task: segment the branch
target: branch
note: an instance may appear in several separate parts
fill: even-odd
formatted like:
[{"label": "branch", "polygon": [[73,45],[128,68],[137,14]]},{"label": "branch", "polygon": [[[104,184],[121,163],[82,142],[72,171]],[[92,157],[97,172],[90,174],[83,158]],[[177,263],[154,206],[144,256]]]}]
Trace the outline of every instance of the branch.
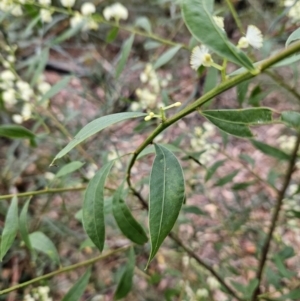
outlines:
[{"label": "branch", "polygon": [[25,287],[29,285],[52,277],[59,274],[66,272],[71,271],[78,268],[87,266],[92,264],[100,260],[102,260],[110,256],[124,251],[131,247],[131,243],[130,245],[116,249],[117,250],[110,251],[105,254],[96,257],[76,264],[68,266],[52,272],[22,283],[0,291],[0,295],[3,295],[15,290]]},{"label": "branch", "polygon": [[224,287],[233,297],[240,301],[243,301],[243,299],[239,297],[233,289],[228,285],[226,283],[220,275],[210,266],[204,261],[187,246],[177,237],[177,235],[171,232],[168,236],[184,249],[189,256],[195,259],[199,264],[200,265],[210,272]]},{"label": "branch", "polygon": [[[126,176],[129,187],[132,187],[130,178],[131,170],[140,152],[150,144],[151,144],[154,138],[167,128],[179,120],[195,111],[199,107],[218,95],[225,91],[226,91],[240,83],[254,77],[258,75],[254,75],[248,71],[227,80],[223,82],[218,86],[207,93],[198,99],[193,103],[180,111],[159,125],[144,141],[135,151],[129,163]],[[300,41],[295,43],[294,43],[289,47],[280,52],[273,56],[263,61],[257,68],[262,72],[266,70],[276,63],[293,54],[300,51]]]},{"label": "branch", "polygon": [[283,183],[282,189],[279,191],[274,212],[272,217],[271,224],[266,240],[262,248],[262,252],[256,277],[259,280],[258,285],[252,296],[252,301],[257,301],[260,293],[260,288],[259,288],[262,278],[263,271],[267,258],[270,249],[270,245],[279,215],[283,201],[285,193],[288,187],[293,173],[299,147],[300,143],[300,133],[298,133],[297,140],[295,144],[286,174]]},{"label": "branch", "polygon": [[[221,276],[209,265],[204,261],[191,249],[183,243],[175,233],[171,232],[167,235],[181,247],[182,247],[189,256],[195,259],[198,263],[200,265],[205,269],[211,273],[224,287],[233,297],[240,301],[243,301],[235,292],[230,286],[228,286]],[[138,191],[136,191],[132,186],[131,189],[134,195],[138,198],[144,209],[148,210],[148,205],[147,203]]]},{"label": "branch", "polygon": [[72,191],[78,191],[85,190],[87,186],[88,185],[81,185],[83,186],[75,187],[56,188],[48,188],[41,190],[36,191],[32,191],[21,193],[12,194],[4,195],[0,196],[0,200],[10,199],[15,196],[18,197],[27,197],[44,194],[52,193],[56,193]]}]

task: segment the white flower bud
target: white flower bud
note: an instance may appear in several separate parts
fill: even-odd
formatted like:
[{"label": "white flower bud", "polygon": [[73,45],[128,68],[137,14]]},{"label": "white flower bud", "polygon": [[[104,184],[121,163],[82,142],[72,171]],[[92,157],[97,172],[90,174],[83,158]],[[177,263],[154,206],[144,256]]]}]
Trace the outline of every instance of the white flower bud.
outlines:
[{"label": "white flower bud", "polygon": [[12,15],[18,17],[18,16],[22,16],[23,14],[23,13],[22,9],[20,5],[14,5],[11,11],[10,11]]},{"label": "white flower bud", "polygon": [[15,76],[13,72],[9,70],[5,70],[0,73],[0,77],[2,81],[11,81],[15,80]]},{"label": "white flower bud", "polygon": [[96,12],[96,8],[94,4],[89,2],[85,2],[81,7],[81,11],[82,15],[90,15]]},{"label": "white flower bud", "polygon": [[51,11],[50,11],[47,9],[41,9],[40,12],[40,16],[42,21],[46,23],[50,23],[52,20],[52,16]]},{"label": "white flower bud", "polygon": [[42,5],[46,6],[51,5],[51,0],[38,0],[38,2]]},{"label": "white flower bud", "polygon": [[10,107],[11,107],[17,103],[15,92],[15,90],[13,89],[9,89],[5,91],[2,94],[3,101]]},{"label": "white flower bud", "polygon": [[119,3],[116,3],[112,5],[105,8],[103,12],[104,18],[108,21],[112,18],[113,18],[117,21],[119,21],[121,19],[126,20],[128,17],[128,11],[126,7]]},{"label": "white flower bud", "polygon": [[77,26],[81,23],[82,23],[84,19],[83,18],[83,17],[79,12],[75,12],[75,14],[70,20],[70,26],[73,28]]},{"label": "white flower bud", "polygon": [[12,117],[12,119],[15,123],[20,124],[23,122],[23,117],[22,116],[18,114],[14,114]]},{"label": "white flower bud", "polygon": [[39,83],[37,87],[38,91],[42,94],[45,94],[51,89],[51,85],[49,83],[45,82],[40,82],[42,83]]},{"label": "white flower bud", "polygon": [[69,8],[73,7],[76,1],[77,0],[61,0],[61,4],[65,7]]},{"label": "white flower bud", "polygon": [[219,288],[220,286],[220,284],[218,280],[214,277],[211,277],[211,276],[207,278],[207,284],[211,290],[215,290]]}]

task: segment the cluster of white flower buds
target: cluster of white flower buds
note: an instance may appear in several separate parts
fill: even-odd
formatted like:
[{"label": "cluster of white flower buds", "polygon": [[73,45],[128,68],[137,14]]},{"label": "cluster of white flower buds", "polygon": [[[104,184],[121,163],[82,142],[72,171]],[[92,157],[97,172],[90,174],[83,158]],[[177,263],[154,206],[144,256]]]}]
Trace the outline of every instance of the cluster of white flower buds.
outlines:
[{"label": "cluster of white flower buds", "polygon": [[49,297],[50,288],[47,286],[42,286],[32,289],[31,293],[25,295],[23,301],[52,301],[52,299],[53,298]]},{"label": "cluster of white flower buds", "polygon": [[1,45],[3,51],[0,56],[0,61],[4,69],[0,73],[0,92],[6,109],[10,110],[14,112],[18,111],[19,104],[22,104],[22,107],[18,113],[12,115],[12,118],[15,123],[21,123],[31,118],[32,116],[32,111],[33,103],[36,98],[41,98],[46,92],[50,90],[51,85],[43,80],[43,78],[40,78],[35,87],[31,87],[29,83],[21,79],[15,71],[14,65],[15,59],[14,54],[16,50],[16,46],[11,47],[7,45]]},{"label": "cluster of white flower buds", "polygon": [[210,142],[211,138],[215,135],[215,128],[212,124],[208,122],[204,122],[202,126],[204,127],[195,127],[194,132],[194,137],[190,139],[191,146],[195,151],[204,150],[206,151],[200,155],[200,162],[205,165],[213,161],[217,152],[219,147],[217,143],[212,143]]},{"label": "cluster of white flower buds", "polygon": [[136,89],[136,96],[138,97],[138,101],[131,103],[131,111],[144,110],[146,109],[149,110],[162,107],[162,104],[159,102],[161,89],[167,87],[169,83],[172,79],[172,74],[166,74],[164,78],[159,77],[152,64],[148,63],[145,67],[143,71],[140,75],[140,80],[144,87]]}]

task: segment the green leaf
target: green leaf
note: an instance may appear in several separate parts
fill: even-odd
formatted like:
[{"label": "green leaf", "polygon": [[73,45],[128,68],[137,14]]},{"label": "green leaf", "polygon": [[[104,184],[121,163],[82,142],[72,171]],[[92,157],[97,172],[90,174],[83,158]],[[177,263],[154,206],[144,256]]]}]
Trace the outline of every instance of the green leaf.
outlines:
[{"label": "green leaf", "polygon": [[245,81],[237,85],[236,86],[237,92],[237,96],[238,102],[240,105],[241,106],[245,101],[248,90],[249,84],[251,82],[247,81]]},{"label": "green leaf", "polygon": [[51,98],[61,91],[61,90],[67,86],[70,81],[72,77],[73,76],[67,76],[65,77],[50,88],[50,90],[45,93],[41,98],[39,101],[39,103],[42,103],[47,100]]},{"label": "green leaf", "polygon": [[122,193],[123,185],[119,187],[119,188],[114,195],[113,200],[113,214],[118,226],[123,234],[132,241],[137,244],[142,245],[148,241],[148,238],[142,226],[135,220],[125,202],[121,199]]},{"label": "green leaf", "polygon": [[19,230],[22,238],[26,246],[29,250],[32,250],[31,242],[30,242],[28,230],[27,225],[27,216],[28,208],[30,203],[30,199],[28,199],[24,205],[22,209],[20,214],[19,225]]},{"label": "green leaf", "polygon": [[148,18],[143,16],[144,17],[139,17],[135,22],[135,26],[144,29],[147,33],[151,33],[152,32],[151,25],[151,24]]},{"label": "green leaf", "polygon": [[246,154],[242,153],[239,155],[239,158],[245,161],[253,167],[255,166],[255,160],[253,158]]},{"label": "green leaf", "polygon": [[181,48],[181,45],[177,45],[169,49],[160,56],[154,64],[153,67],[155,69],[157,69],[168,63],[176,54]]},{"label": "green leaf", "polygon": [[203,94],[205,94],[209,91],[216,87],[218,83],[219,73],[219,71],[215,68],[208,68],[207,73],[205,77],[205,81],[203,89]]},{"label": "green leaf", "polygon": [[81,296],[82,296],[89,281],[89,279],[91,275],[91,269],[89,268],[82,277],[80,277],[72,287],[63,298],[62,301],[76,301],[80,300]]},{"label": "green leaf", "polygon": [[32,248],[46,255],[53,261],[59,265],[60,263],[60,258],[55,246],[48,236],[41,232],[37,231],[30,234],[29,237]]},{"label": "green leaf", "polygon": [[70,163],[69,163],[64,166],[57,172],[56,177],[62,177],[77,170],[81,168],[85,163],[83,163],[79,161],[75,161]]},{"label": "green leaf", "polygon": [[225,176],[216,181],[217,182],[213,185],[216,186],[223,186],[228,183],[232,181],[234,177],[238,174],[239,170],[236,170]]},{"label": "green leaf", "polygon": [[298,131],[300,131],[300,113],[293,111],[285,111],[281,113],[281,120],[289,126],[293,127],[294,128]]},{"label": "green leaf", "polygon": [[107,42],[105,43],[110,43],[114,41],[116,38],[118,34],[119,30],[119,28],[117,27],[112,27],[110,31],[108,33],[105,40]]},{"label": "green leaf", "polygon": [[273,258],[273,260],[275,264],[278,269],[279,273],[284,277],[288,279],[289,279],[294,276],[295,276],[295,272],[293,272],[287,269],[284,264],[283,260],[277,255],[276,254]]},{"label": "green leaf", "polygon": [[290,156],[284,152],[279,149],[264,143],[256,140],[254,140],[252,138],[251,142],[255,147],[265,154],[276,158],[280,160],[290,160]]},{"label": "green leaf", "polygon": [[95,175],[91,181],[90,181],[86,191],[84,199],[82,215],[83,219],[83,225],[86,232],[93,242],[101,252],[103,250],[105,238],[104,208],[104,188],[106,179],[115,161],[110,161],[103,166]]},{"label": "green leaf", "polygon": [[206,110],[201,113],[206,117],[211,117],[216,118],[220,120],[232,123],[236,123],[248,125],[258,125],[273,122],[272,114],[272,110],[268,108],[251,108],[249,109],[241,109],[235,110],[237,109],[211,110]]},{"label": "green leaf", "polygon": [[206,173],[205,179],[205,183],[206,182],[212,177],[219,167],[220,167],[227,161],[225,160],[220,160],[216,162],[209,168],[208,169]]},{"label": "green leaf", "polygon": [[3,230],[1,238],[0,251],[0,261],[2,261],[5,255],[12,245],[16,236],[18,229],[18,201],[16,196],[14,196],[7,211]]},{"label": "green leaf", "polygon": [[300,28],[297,28],[288,38],[286,42],[285,47],[286,47],[294,41],[299,40],[300,38]]},{"label": "green leaf", "polygon": [[31,139],[35,138],[35,135],[29,130],[24,127],[15,125],[0,125],[0,136],[9,138],[16,139],[20,138],[21,139]]},{"label": "green leaf", "polygon": [[65,155],[76,146],[86,139],[93,135],[109,126],[118,122],[126,120],[131,118],[135,118],[144,116],[148,115],[146,113],[134,112],[127,112],[123,113],[120,113],[109,115],[102,117],[96,119],[89,123],[81,129],[71,142],[63,149],[57,154],[52,162],[53,165],[54,161],[64,156]]},{"label": "green leaf", "polygon": [[67,30],[57,37],[50,41],[49,42],[49,46],[53,46],[59,44],[64,41],[74,36],[80,31],[85,22],[81,22],[81,23],[74,27],[71,27],[67,29]]},{"label": "green leaf", "polygon": [[49,56],[49,48],[45,48],[40,54],[39,57],[38,64],[31,80],[30,85],[33,87],[36,83],[41,74],[44,72],[46,64],[47,64]]},{"label": "green leaf", "polygon": [[150,179],[150,189],[149,212],[149,226],[151,242],[151,252],[148,261],[147,266],[154,257],[163,241],[172,229],[176,221],[185,197],[184,176],[180,164],[174,154],[161,145],[155,143],[156,156],[152,168]]},{"label": "green leaf", "polygon": [[235,183],[231,188],[231,189],[236,191],[241,190],[243,190],[252,185],[256,183],[256,181],[250,181],[248,182],[243,182]]},{"label": "green leaf", "polygon": [[235,123],[219,120],[219,119],[208,116],[207,116],[203,114],[208,120],[220,129],[226,133],[239,137],[244,138],[249,138],[253,137],[253,135],[247,125],[240,123]]},{"label": "green leaf", "polygon": [[298,55],[293,55],[284,59],[277,63],[272,66],[272,68],[287,66],[295,63],[299,61],[300,59],[300,54],[296,54]]},{"label": "green leaf", "polygon": [[286,300],[290,299],[298,301],[300,298],[300,288],[297,288],[284,295],[279,298],[276,299],[276,301],[278,300],[282,301],[286,301]]},{"label": "green leaf", "polygon": [[118,284],[116,291],[114,295],[114,299],[117,300],[124,298],[130,291],[132,287],[133,278],[134,274],[135,260],[135,256],[133,248],[130,248],[129,252],[128,261],[124,271]]},{"label": "green leaf", "polygon": [[162,44],[158,42],[154,41],[149,40],[151,41],[146,41],[144,44],[144,49],[147,51],[155,49],[161,46]]},{"label": "green leaf", "polygon": [[248,57],[239,49],[231,43],[229,41],[227,37],[225,32],[216,24],[210,11],[208,10],[210,9],[209,5],[211,1],[203,0],[183,0],[181,5],[182,9],[183,18],[185,23],[189,30],[201,43],[205,45],[220,56],[220,57],[225,58],[239,65],[243,66],[249,70],[254,70],[254,66]]},{"label": "green leaf", "polygon": [[120,58],[116,67],[116,71],[115,75],[116,79],[119,77],[124,68],[130,53],[134,39],[134,34],[132,34],[124,43],[122,47],[121,54]]},{"label": "green leaf", "polygon": [[199,215],[206,215],[206,213],[201,210],[201,209],[196,206],[188,206],[184,205],[182,208],[182,211],[185,213]]}]

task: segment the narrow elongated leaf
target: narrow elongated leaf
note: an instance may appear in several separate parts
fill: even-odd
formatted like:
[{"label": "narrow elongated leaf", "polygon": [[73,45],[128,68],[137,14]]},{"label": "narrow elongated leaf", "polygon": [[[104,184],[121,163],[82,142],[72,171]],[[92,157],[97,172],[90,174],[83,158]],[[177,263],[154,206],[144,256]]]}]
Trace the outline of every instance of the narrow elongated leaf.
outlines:
[{"label": "narrow elongated leaf", "polygon": [[220,167],[224,164],[226,160],[220,160],[216,162],[209,168],[208,169],[206,173],[205,179],[205,183],[206,182],[212,177],[219,167]]},{"label": "narrow elongated leaf", "polygon": [[252,138],[253,136],[252,132],[250,130],[247,125],[240,123],[233,123],[225,121],[223,121],[219,119],[204,115],[208,120],[220,129],[227,133],[238,137],[247,138]]},{"label": "narrow elongated leaf", "polygon": [[207,73],[205,77],[205,81],[203,89],[203,94],[205,94],[209,91],[216,87],[218,82],[219,75],[219,71],[215,68],[208,68]]},{"label": "narrow elongated leaf", "polygon": [[30,85],[33,87],[36,83],[38,79],[44,70],[46,65],[48,61],[49,55],[49,48],[45,48],[41,53],[39,56],[38,64],[31,80]]},{"label": "narrow elongated leaf", "polygon": [[91,269],[89,268],[82,277],[80,277],[72,287],[63,298],[62,301],[76,301],[80,300],[81,296],[82,296],[89,281],[89,279],[91,275]]},{"label": "narrow elongated leaf", "polygon": [[280,160],[290,160],[290,156],[284,152],[279,149],[264,143],[256,140],[254,140],[252,138],[251,142],[255,147],[265,154],[276,158]]},{"label": "narrow elongated leaf", "polygon": [[110,43],[114,41],[116,38],[118,34],[119,30],[119,28],[117,27],[112,27],[110,31],[108,33],[105,40],[106,40],[106,43]]},{"label": "narrow elongated leaf", "polygon": [[30,242],[28,230],[27,225],[27,215],[28,207],[30,203],[30,199],[28,199],[24,205],[21,211],[20,215],[19,226],[19,230],[22,238],[26,246],[29,250],[32,250],[31,242]]},{"label": "narrow elongated leaf", "polygon": [[67,86],[70,81],[72,77],[73,76],[67,76],[65,77],[50,88],[50,90],[45,93],[38,102],[42,103],[47,100],[51,98],[61,91],[61,90]]},{"label": "narrow elongated leaf", "polygon": [[56,177],[61,177],[71,173],[81,168],[81,167],[85,164],[79,161],[75,161],[70,163],[69,163],[64,166],[57,172]]},{"label": "narrow elongated leaf", "polygon": [[1,125],[0,128],[0,136],[9,138],[18,139],[18,138],[23,139],[32,139],[36,136],[32,132],[24,127],[15,125]]},{"label": "narrow elongated leaf", "polygon": [[84,229],[93,242],[101,252],[103,250],[105,238],[104,208],[104,187],[106,179],[115,161],[110,161],[103,166],[95,175],[91,181],[90,181],[85,194],[82,213]]},{"label": "narrow elongated leaf", "polygon": [[199,215],[205,215],[207,214],[198,207],[196,206],[183,206],[182,209],[183,212],[185,213]]},{"label": "narrow elongated leaf", "polygon": [[[276,68],[290,65],[296,63],[294,62],[298,62],[300,59],[300,54],[296,54],[298,55],[293,55],[286,58],[271,66],[270,68]],[[227,76],[231,77],[240,74],[246,71],[246,69],[242,67],[234,71]],[[257,67],[263,63],[264,63],[265,60],[264,60],[254,63],[254,66]]]},{"label": "narrow elongated leaf", "polygon": [[165,52],[160,56],[154,64],[153,66],[155,70],[156,69],[159,68],[169,62],[176,54],[180,49],[181,47],[180,45],[176,45]]},{"label": "narrow elongated leaf", "polygon": [[223,186],[228,183],[232,181],[234,177],[238,174],[239,171],[237,170],[219,179],[215,184],[215,186]]},{"label": "narrow elongated leaf", "polygon": [[289,293],[285,294],[280,297],[275,300],[277,301],[285,301],[289,299],[297,301],[300,299],[300,288],[296,288],[296,289],[291,290]]},{"label": "narrow elongated leaf", "polygon": [[135,256],[133,248],[130,248],[129,253],[128,260],[127,264],[118,284],[116,291],[114,295],[114,299],[117,300],[124,298],[130,291],[131,289],[133,280],[135,263]]},{"label": "narrow elongated leaf", "polygon": [[264,124],[269,123],[273,121],[272,116],[272,110],[268,108],[252,108],[248,109],[243,109],[235,110],[237,109],[223,110],[206,110],[201,113],[207,117],[211,117],[216,118],[220,120],[225,121],[232,123],[239,123],[247,125],[253,125]]},{"label": "narrow elongated leaf", "polygon": [[74,36],[80,31],[85,22],[86,21],[84,21],[77,25],[78,26],[68,28],[67,30],[60,35],[55,38],[49,42],[50,46],[56,45],[59,44],[64,41]]},{"label": "narrow elongated leaf", "polygon": [[237,98],[240,105],[241,106],[245,101],[248,90],[249,85],[249,81],[245,81],[241,83],[236,86],[237,92]]},{"label": "narrow elongated leaf", "polygon": [[290,45],[289,44],[293,43],[292,42],[300,39],[300,28],[297,28],[288,38],[285,45],[286,47]]},{"label": "narrow elongated leaf", "polygon": [[285,111],[281,113],[281,120],[288,125],[294,128],[299,131],[300,129],[300,113],[293,111]]},{"label": "narrow elongated leaf", "polygon": [[243,190],[250,186],[254,185],[257,182],[255,181],[251,181],[247,182],[243,182],[235,183],[231,188],[231,189],[236,191],[241,190]]},{"label": "narrow elongated leaf", "polygon": [[18,229],[18,201],[16,196],[14,196],[7,211],[5,220],[4,227],[1,238],[0,251],[0,261],[2,261],[5,255],[12,245],[16,236]]},{"label": "narrow elongated leaf", "polygon": [[132,34],[124,43],[122,47],[120,59],[118,62],[116,69],[116,73],[115,74],[116,78],[118,78],[123,70],[124,68],[130,53],[134,39],[134,34]]},{"label": "narrow elongated leaf", "polygon": [[45,254],[45,255],[49,256],[50,259],[59,265],[60,263],[60,259],[57,250],[55,246],[48,236],[41,232],[37,231],[30,234],[29,237],[32,248],[33,248],[38,251]]},{"label": "narrow elongated leaf", "polygon": [[118,122],[133,118],[142,117],[142,116],[146,116],[146,113],[134,112],[126,112],[124,113],[120,113],[109,115],[102,117],[96,119],[89,123],[81,129],[71,142],[63,149],[56,155],[52,163],[56,160],[64,156],[65,155],[76,146],[86,139],[93,135],[109,126]]},{"label": "narrow elongated leaf", "polygon": [[135,22],[135,26],[139,27],[143,29],[148,33],[152,33],[151,24],[148,18],[146,17],[139,17]]},{"label": "narrow elongated leaf", "polygon": [[135,220],[126,204],[122,199],[122,191],[123,185],[115,192],[113,199],[113,214],[116,221],[122,233],[128,238],[135,243],[142,245],[148,241],[148,238],[142,226]]},{"label": "narrow elongated leaf", "polygon": [[222,57],[227,59],[241,66],[243,66],[249,70],[254,70],[254,66],[248,57],[244,53],[231,43],[229,41],[224,31],[216,24],[210,11],[209,1],[205,0],[183,0],[181,5],[182,9],[183,18],[186,25],[189,30],[197,40],[208,47],[213,51]]},{"label": "narrow elongated leaf", "polygon": [[183,172],[179,162],[172,152],[161,145],[155,144],[156,156],[152,168],[150,179],[150,189],[149,212],[149,225],[151,244],[151,251],[147,266],[156,254],[160,246],[175,224],[185,197],[185,190]]}]

